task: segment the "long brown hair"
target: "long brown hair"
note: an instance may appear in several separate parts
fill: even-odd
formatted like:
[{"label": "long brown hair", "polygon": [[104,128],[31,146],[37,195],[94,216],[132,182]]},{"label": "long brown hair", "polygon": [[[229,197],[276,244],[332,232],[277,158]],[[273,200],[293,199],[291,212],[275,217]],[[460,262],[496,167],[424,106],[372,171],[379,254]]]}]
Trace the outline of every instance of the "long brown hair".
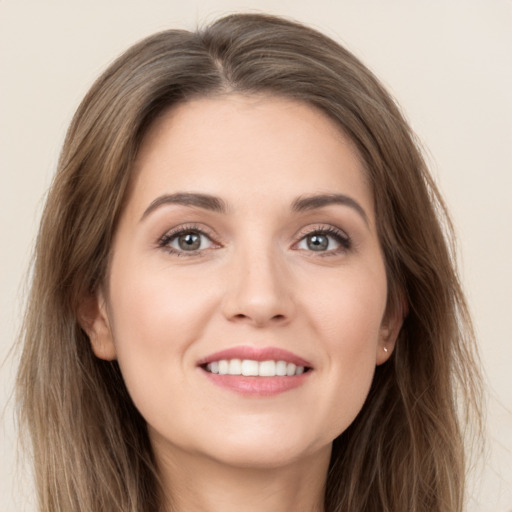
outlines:
[{"label": "long brown hair", "polygon": [[369,70],[346,49],[314,30],[281,18],[254,14],[228,16],[197,32],[170,30],[152,36],[133,46],[107,69],[90,90],[76,112],[66,138],[53,185],[49,193],[37,241],[31,289],[22,336],[23,350],[17,384],[21,421],[30,434],[40,508],[43,512],[155,512],[161,508],[159,482],[145,423],[129,397],[117,364],[94,357],[89,339],[78,323],[77,313],[83,294],[92,293],[105,276],[112,239],[130,180],[131,167],[147,128],[162,111],[195,97],[231,92],[283,96],[307,103],[329,115],[356,144],[374,193],[379,236],[387,267],[389,290],[388,309],[401,308],[406,316],[394,353],[387,363],[377,368],[367,401],[353,424],[334,441],[324,504],[327,512],[462,512],[465,473],[464,434],[472,411],[479,420],[479,381],[474,359],[474,339],[470,319],[455,269],[451,227],[444,204],[426,166],[412,132],[394,102]]}]

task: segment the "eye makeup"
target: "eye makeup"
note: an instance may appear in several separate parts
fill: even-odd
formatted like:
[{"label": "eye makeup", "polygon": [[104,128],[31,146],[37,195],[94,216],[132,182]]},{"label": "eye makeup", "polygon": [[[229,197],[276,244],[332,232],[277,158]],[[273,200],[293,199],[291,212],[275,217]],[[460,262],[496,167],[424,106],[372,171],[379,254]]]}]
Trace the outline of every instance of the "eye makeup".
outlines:
[{"label": "eye makeup", "polygon": [[[222,248],[221,244],[217,242],[215,236],[212,231],[196,224],[191,223],[178,226],[168,231],[158,239],[157,246],[176,256],[196,256],[207,251]],[[350,238],[343,230],[331,225],[315,225],[302,228],[295,238],[299,239],[291,245],[291,249],[311,253],[322,257],[339,255],[348,251],[352,248],[352,242]]]},{"label": "eye makeup", "polygon": [[171,254],[179,256],[192,256],[197,255],[207,250],[216,249],[222,246],[214,241],[213,234],[196,224],[186,224],[178,226],[167,232],[158,240],[158,246]]}]

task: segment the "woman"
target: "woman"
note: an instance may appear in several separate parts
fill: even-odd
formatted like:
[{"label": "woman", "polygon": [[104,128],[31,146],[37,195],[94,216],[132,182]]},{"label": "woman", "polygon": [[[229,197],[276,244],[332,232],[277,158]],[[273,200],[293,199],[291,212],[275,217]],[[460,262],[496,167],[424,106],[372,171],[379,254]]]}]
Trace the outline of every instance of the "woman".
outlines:
[{"label": "woman", "polygon": [[369,71],[350,53],[320,33],[283,19],[259,15],[230,15],[199,32],[169,31],[148,38],[127,51],[96,82],[80,106],[69,130],[41,224],[18,383],[22,419],[31,435],[41,511],[293,510],[316,511],[462,511],[465,464],[463,437],[466,424],[459,421],[458,412],[479,412],[472,328],[454,267],[446,211],[410,130],[393,101]]}]

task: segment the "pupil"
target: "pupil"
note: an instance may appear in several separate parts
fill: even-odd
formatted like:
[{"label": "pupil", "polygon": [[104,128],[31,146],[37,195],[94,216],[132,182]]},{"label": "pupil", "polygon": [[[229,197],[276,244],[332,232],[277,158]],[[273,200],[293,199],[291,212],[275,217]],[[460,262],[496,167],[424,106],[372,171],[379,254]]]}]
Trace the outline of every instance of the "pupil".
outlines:
[{"label": "pupil", "polygon": [[187,233],[180,236],[179,239],[179,245],[181,249],[186,250],[195,250],[199,249],[200,245],[200,235],[193,233]]},{"label": "pupil", "polygon": [[328,245],[328,237],[324,235],[312,235],[307,239],[308,248],[314,251],[322,251],[327,249]]}]

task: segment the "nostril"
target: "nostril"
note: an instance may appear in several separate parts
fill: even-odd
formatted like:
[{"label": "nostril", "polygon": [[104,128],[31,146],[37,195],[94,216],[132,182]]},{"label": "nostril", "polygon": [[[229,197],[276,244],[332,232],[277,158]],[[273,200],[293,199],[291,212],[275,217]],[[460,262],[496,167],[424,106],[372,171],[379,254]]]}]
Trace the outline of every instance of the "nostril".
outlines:
[{"label": "nostril", "polygon": [[266,316],[267,320],[263,317],[255,314],[253,316],[242,313],[239,313],[231,317],[231,321],[243,321],[245,322],[250,321],[254,321],[258,324],[264,324],[268,321],[272,322],[272,323],[276,322],[278,323],[286,321],[287,316],[282,314],[278,314],[271,316]]}]

